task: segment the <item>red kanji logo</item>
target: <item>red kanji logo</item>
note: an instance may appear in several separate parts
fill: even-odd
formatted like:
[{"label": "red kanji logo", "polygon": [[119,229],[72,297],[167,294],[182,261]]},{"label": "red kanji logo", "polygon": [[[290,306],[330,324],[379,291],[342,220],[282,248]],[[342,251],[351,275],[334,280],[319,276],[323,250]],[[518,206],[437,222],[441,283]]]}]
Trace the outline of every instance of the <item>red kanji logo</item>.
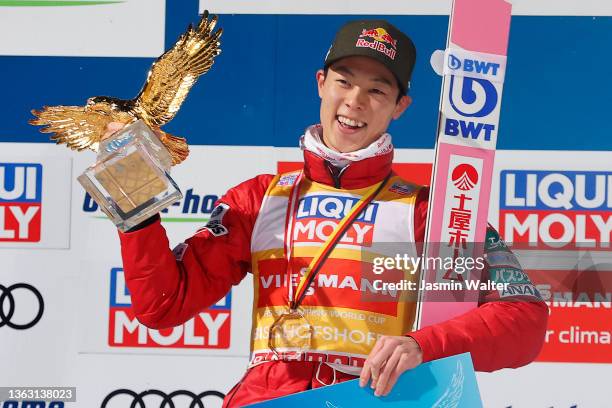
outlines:
[{"label": "red kanji logo", "polygon": [[477,183],[479,178],[477,171],[472,165],[465,163],[459,165],[453,170],[452,174],[452,178],[453,182],[457,188],[463,191],[467,191],[473,189]]}]

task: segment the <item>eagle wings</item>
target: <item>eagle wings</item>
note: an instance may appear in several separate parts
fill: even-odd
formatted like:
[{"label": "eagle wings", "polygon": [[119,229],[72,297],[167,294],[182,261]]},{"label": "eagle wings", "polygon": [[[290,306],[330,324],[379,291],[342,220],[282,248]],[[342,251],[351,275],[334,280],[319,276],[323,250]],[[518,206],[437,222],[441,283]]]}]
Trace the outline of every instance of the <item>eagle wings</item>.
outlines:
[{"label": "eagle wings", "polygon": [[161,140],[170,152],[175,165],[187,158],[188,150],[185,139],[167,134],[159,129],[174,117],[200,75],[206,73],[212,66],[215,58],[220,52],[220,39],[222,28],[213,32],[217,22],[217,16],[210,17],[206,10],[196,28],[190,26],[171,49],[167,51],[154,62],[148,73],[146,81],[140,93],[133,100],[124,100],[107,97],[91,97],[85,106],[45,106],[41,111],[33,110],[32,114],[37,117],[28,123],[35,125],[42,125],[41,133],[55,133],[51,138],[59,144],[65,144],[72,149],[79,150],[89,148],[97,152],[99,144],[106,132],[108,124],[112,122],[130,123],[140,119],[157,132]]}]

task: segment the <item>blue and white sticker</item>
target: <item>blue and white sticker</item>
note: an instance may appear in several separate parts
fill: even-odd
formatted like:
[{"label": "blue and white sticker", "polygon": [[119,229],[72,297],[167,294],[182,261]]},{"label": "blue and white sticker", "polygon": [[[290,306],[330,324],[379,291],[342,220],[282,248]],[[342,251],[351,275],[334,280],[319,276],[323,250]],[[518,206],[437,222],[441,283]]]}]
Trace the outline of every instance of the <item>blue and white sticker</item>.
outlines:
[{"label": "blue and white sticker", "polygon": [[211,232],[215,236],[222,236],[228,234],[228,229],[222,224],[223,218],[227,212],[231,208],[226,203],[220,203],[215,207],[211,213],[210,218],[208,222],[203,228]]},{"label": "blue and white sticker", "polygon": [[502,251],[498,251],[488,252],[483,255],[488,265],[493,268],[498,267],[512,267],[518,269],[522,269],[521,265],[516,256],[512,252],[500,250]]},{"label": "blue and white sticker", "polygon": [[295,182],[299,175],[300,174],[294,173],[286,175],[281,176],[281,177],[278,182],[278,186],[292,186]]},{"label": "blue and white sticker", "polygon": [[450,75],[484,79],[493,82],[503,82],[505,77],[506,65],[507,57],[505,56],[464,50],[456,48],[447,48],[444,54],[444,66],[443,71],[444,75]]}]

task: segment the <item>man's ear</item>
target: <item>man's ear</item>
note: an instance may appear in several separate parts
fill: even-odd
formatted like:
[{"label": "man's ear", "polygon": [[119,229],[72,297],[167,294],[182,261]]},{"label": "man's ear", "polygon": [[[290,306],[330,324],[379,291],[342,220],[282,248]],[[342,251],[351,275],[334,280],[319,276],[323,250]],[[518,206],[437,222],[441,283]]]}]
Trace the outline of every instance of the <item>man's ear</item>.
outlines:
[{"label": "man's ear", "polygon": [[323,69],[321,69],[316,72],[316,78],[318,91],[319,97],[322,97],[322,88],[324,84],[325,78],[325,73]]},{"label": "man's ear", "polygon": [[412,98],[407,95],[403,95],[397,103],[394,111],[392,116],[394,120],[399,118],[407,108],[411,105],[412,101]]}]

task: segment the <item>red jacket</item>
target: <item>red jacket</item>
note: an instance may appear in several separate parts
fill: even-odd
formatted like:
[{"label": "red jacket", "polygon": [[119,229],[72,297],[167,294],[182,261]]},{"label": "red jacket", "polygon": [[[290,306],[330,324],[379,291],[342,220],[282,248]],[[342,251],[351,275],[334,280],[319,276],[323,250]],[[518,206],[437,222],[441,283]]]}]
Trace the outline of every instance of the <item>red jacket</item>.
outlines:
[{"label": "red jacket", "polygon": [[[229,190],[218,202],[209,224],[171,252],[165,231],[159,220],[136,231],[120,234],[122,252],[126,281],[132,297],[133,308],[139,321],[149,327],[158,329],[182,324],[203,309],[217,302],[251,270],[251,236],[265,194],[274,176],[260,175]],[[515,368],[529,363],[536,357],[543,343],[548,315],[548,309],[544,302],[533,297],[511,302],[499,301],[491,293],[483,294],[479,307],[451,320],[409,333],[421,346],[424,362],[465,352],[471,352],[475,368],[479,371],[491,371],[509,367]],[[309,152],[305,152],[305,177],[316,182],[344,189],[356,189],[369,186],[381,180],[390,172],[393,152],[352,163],[340,174],[321,158]],[[427,189],[421,189],[416,200],[414,218],[415,240],[420,243],[424,240],[427,205]]]}]

